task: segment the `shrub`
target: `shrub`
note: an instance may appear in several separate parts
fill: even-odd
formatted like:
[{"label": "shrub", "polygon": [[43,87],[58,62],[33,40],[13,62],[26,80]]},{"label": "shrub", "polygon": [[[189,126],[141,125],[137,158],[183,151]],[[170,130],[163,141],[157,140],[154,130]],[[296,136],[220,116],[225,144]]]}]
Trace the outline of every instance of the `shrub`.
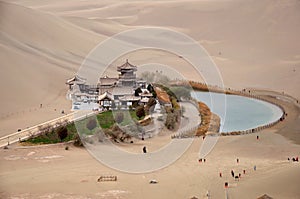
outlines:
[{"label": "shrub", "polygon": [[150,84],[148,84],[147,89],[148,91],[152,93],[153,91],[154,93],[154,89],[152,85]]},{"label": "shrub", "polygon": [[133,106],[131,105],[129,105],[129,111],[132,111],[133,110]]},{"label": "shrub", "polygon": [[156,104],[156,101],[152,96],[147,103],[146,107],[148,112],[153,112],[154,110],[154,108]]},{"label": "shrub", "polygon": [[68,135],[68,131],[66,127],[64,126],[60,127],[59,127],[57,131],[57,134],[60,140],[61,140],[65,139]]},{"label": "shrub", "polygon": [[138,106],[136,109],[136,116],[140,119],[145,116],[145,113],[144,106],[140,105],[142,106]]},{"label": "shrub", "polygon": [[132,108],[134,108],[138,107],[138,102],[136,100],[134,103],[133,101]]},{"label": "shrub", "polygon": [[79,135],[77,133],[74,139],[74,146],[81,147],[83,146],[83,144]]},{"label": "shrub", "polygon": [[173,130],[175,127],[176,121],[176,117],[177,119],[176,113],[170,112],[167,114],[166,122],[165,120],[165,125],[169,130]]}]

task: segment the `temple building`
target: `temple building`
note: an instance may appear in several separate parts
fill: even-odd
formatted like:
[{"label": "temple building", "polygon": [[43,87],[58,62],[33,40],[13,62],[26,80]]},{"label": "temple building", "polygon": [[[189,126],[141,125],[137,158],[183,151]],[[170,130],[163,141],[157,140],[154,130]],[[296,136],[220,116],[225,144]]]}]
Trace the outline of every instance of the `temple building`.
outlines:
[{"label": "temple building", "polygon": [[107,76],[101,77],[100,76],[98,83],[99,93],[100,95],[106,92],[108,92],[112,93],[113,89],[117,86],[118,82],[118,78],[111,78],[106,75]]},{"label": "temple building", "polygon": [[69,90],[73,90],[74,85],[78,85],[81,90],[83,90],[85,86],[86,82],[86,79],[78,76],[79,75],[75,75],[75,76],[67,80],[66,84],[69,85]]},{"label": "temple building", "polygon": [[[69,85],[69,98],[73,100],[79,107],[80,102],[97,103],[99,106],[99,108],[104,108],[108,109],[113,108],[119,108],[126,109],[130,106],[136,105],[140,103],[145,104],[152,95],[151,93],[146,91],[146,81],[136,78],[137,66],[130,64],[127,59],[125,63],[117,67],[118,77],[108,77],[107,75],[99,78],[97,85],[87,85],[85,79],[76,75],[72,79],[67,80],[66,84]],[[138,96],[134,96],[134,91],[139,87],[145,91]]]}]

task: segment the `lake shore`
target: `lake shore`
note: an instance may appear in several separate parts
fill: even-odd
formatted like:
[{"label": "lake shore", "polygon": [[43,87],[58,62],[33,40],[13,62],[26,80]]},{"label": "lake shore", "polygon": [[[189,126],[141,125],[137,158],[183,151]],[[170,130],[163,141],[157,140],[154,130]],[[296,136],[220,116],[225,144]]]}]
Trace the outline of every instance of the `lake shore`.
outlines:
[{"label": "lake shore", "polygon": [[[239,136],[230,136],[220,137],[212,152],[207,155],[205,163],[198,163],[198,152],[203,141],[201,137],[194,140],[191,146],[182,157],[169,167],[147,174],[128,174],[107,168],[96,160],[83,148],[77,148],[70,145],[68,151],[64,150],[64,144],[28,147],[11,146],[8,150],[0,150],[1,163],[0,167],[1,171],[1,196],[8,198],[16,197],[29,198],[49,197],[56,198],[102,198],[154,198],[169,198],[175,195],[181,198],[189,198],[193,196],[202,198],[208,189],[213,197],[220,198],[224,196],[224,182],[229,182],[228,195],[234,198],[257,198],[265,193],[276,198],[296,198],[300,193],[297,186],[300,182],[295,176],[299,175],[300,164],[287,161],[288,157],[299,156],[300,146],[295,144],[298,140],[293,138],[294,134],[290,129],[298,123],[299,109],[295,109],[295,105],[287,101],[281,101],[288,114],[285,120],[271,128],[256,133]],[[100,175],[118,175],[118,182],[96,182]],[[238,183],[229,175],[232,168],[237,174],[242,172],[242,177]],[[163,139],[155,138],[156,143],[165,143],[170,137],[166,134]],[[275,96],[274,92],[257,91],[260,95]],[[155,185],[148,184],[151,179],[156,179],[159,183]],[[223,177],[219,178],[219,172],[222,172]],[[236,158],[239,158],[239,164],[236,163]],[[259,134],[259,141],[255,138]],[[145,140],[145,144],[152,140]],[[177,191],[174,187],[180,187]],[[255,165],[256,171],[252,170]],[[135,186],[131,185],[134,181]],[[282,96],[276,93],[278,97]],[[243,170],[247,173],[243,174]]]},{"label": "lake shore", "polygon": [[[76,74],[82,64],[93,49],[107,39],[121,32],[138,28],[150,27],[166,28],[192,38],[195,42],[205,49],[218,70],[215,74],[220,76],[225,87],[239,90],[246,89],[248,93],[266,98],[283,106],[288,116],[282,121],[273,126],[251,134],[231,136],[220,136],[213,150],[205,157],[206,162],[199,163],[199,150],[203,143],[202,137],[196,138],[186,152],[175,162],[166,168],[146,174],[130,174],[114,170],[105,166],[94,158],[86,149],[75,147],[71,144],[62,144],[35,146],[10,145],[8,150],[0,149],[0,198],[17,199],[15,198],[34,199],[48,198],[53,199],[75,198],[132,199],[197,198],[207,198],[206,193],[210,193],[211,198],[224,198],[227,189],[229,198],[254,199],[266,194],[274,198],[295,199],[300,197],[300,164],[287,159],[300,156],[300,113],[298,100],[300,100],[300,47],[299,43],[300,27],[300,2],[296,0],[282,1],[278,0],[212,1],[193,1],[174,0],[170,1],[86,0],[59,1],[47,0],[40,1],[8,0],[0,0],[0,53],[1,65],[0,82],[1,98],[0,121],[0,137],[61,116],[71,111],[71,101],[66,100],[67,89],[66,80]],[[121,55],[114,60],[102,76],[116,76],[115,69],[127,59],[141,69],[157,71],[172,77],[178,74],[188,80],[205,82],[205,67],[195,68],[187,59],[186,55],[154,49],[142,49]],[[147,145],[150,152],[159,148],[170,142],[170,132],[166,131],[153,139],[136,142],[134,146],[125,144],[120,147],[131,152],[141,153],[142,146]],[[181,39],[161,35],[156,42],[160,44],[170,40],[174,45],[182,43]],[[99,176],[117,176],[118,181],[98,182]],[[231,175],[231,169],[237,174],[242,173],[238,182]],[[158,184],[149,184],[152,179],[157,180]],[[225,181],[229,183],[228,189],[224,188]],[[113,51],[113,46],[104,50]],[[163,70],[165,65],[170,70]],[[156,67],[147,67],[151,64]],[[64,149],[69,145],[69,150]]]}]

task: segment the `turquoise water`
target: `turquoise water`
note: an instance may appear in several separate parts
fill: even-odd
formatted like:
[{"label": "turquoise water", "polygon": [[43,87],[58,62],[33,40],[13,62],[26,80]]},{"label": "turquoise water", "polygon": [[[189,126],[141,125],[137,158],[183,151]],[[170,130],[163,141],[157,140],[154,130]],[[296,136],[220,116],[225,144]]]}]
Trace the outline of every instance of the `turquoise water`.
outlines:
[{"label": "turquoise water", "polygon": [[263,101],[245,97],[234,95],[228,95],[216,93],[204,92],[198,91],[192,92],[192,96],[198,100],[203,102],[209,106],[209,108],[221,118],[221,127],[220,131],[223,132],[239,131],[246,130],[258,127],[275,121],[279,119],[282,114],[282,110],[278,107],[272,104]]}]

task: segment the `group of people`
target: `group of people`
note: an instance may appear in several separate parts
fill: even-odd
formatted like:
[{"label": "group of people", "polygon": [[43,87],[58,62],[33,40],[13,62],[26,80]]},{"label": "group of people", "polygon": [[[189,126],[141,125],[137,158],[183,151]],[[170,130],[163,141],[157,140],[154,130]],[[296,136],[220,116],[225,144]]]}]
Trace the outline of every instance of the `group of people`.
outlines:
[{"label": "group of people", "polygon": [[[235,177],[235,180],[239,180],[240,177],[241,179],[241,173],[240,173],[237,175],[236,176],[233,170],[231,170],[231,175],[234,179]],[[243,172],[244,176],[246,174],[246,170],[244,168]],[[220,172],[220,177],[222,177],[221,174]]]},{"label": "group of people", "polygon": [[292,160],[294,162],[298,162],[299,160],[298,161],[298,156],[296,157],[294,157],[290,159],[289,157],[288,160],[288,161]]},{"label": "group of people", "polygon": [[[240,177],[241,179],[242,174],[240,173],[237,175],[235,175],[235,173],[232,169],[231,171],[231,175],[234,179],[235,177],[235,180],[239,180]],[[243,170],[243,174],[245,175],[246,174],[246,170],[244,168]],[[219,177],[222,177],[222,172],[219,172]],[[253,170],[256,171],[256,165],[254,165]],[[237,157],[236,162],[239,163],[239,159]],[[295,159],[296,161],[296,158]]]}]

